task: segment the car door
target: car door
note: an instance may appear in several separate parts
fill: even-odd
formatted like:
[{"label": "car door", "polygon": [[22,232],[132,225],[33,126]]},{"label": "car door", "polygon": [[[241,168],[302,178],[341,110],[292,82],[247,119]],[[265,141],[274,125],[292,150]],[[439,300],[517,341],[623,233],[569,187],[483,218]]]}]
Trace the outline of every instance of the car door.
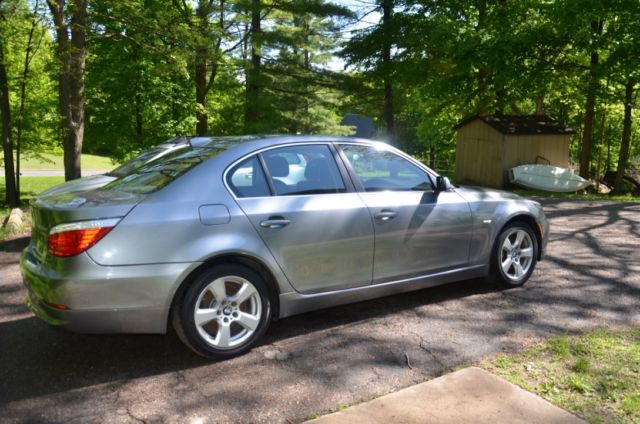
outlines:
[{"label": "car door", "polygon": [[[374,236],[372,223],[368,209],[349,181],[345,182],[346,169],[342,163],[336,162],[334,150],[327,144],[308,144],[287,146],[266,150],[247,159],[232,168],[227,174],[227,182],[237,198],[238,203],[270,250],[294,288],[301,293],[314,293],[368,285],[372,282]],[[302,158],[291,165],[291,157]]]},{"label": "car door", "polygon": [[412,161],[390,150],[384,145],[340,144],[341,148],[365,203],[368,207],[374,222],[375,240],[374,267],[374,283],[420,276],[454,269],[466,266],[468,262],[472,226],[471,211],[467,202],[454,191],[436,191],[427,172]]}]

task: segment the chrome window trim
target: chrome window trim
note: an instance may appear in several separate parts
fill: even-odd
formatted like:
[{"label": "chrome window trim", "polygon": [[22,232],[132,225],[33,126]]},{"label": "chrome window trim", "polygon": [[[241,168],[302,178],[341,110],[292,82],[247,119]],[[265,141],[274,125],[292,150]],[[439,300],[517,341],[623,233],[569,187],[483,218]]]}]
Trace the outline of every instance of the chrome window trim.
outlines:
[{"label": "chrome window trim", "polygon": [[[333,146],[337,141],[300,141],[298,142],[288,142],[262,148],[251,152],[234,161],[226,167],[222,175],[223,184],[234,200],[247,199],[255,199],[277,197],[290,197],[313,196],[321,196],[335,194],[352,194],[357,191],[352,185],[351,181],[345,181],[345,175],[343,175],[340,165],[337,161]],[[295,194],[290,194],[265,196],[253,197],[238,197],[230,187],[227,180],[228,173],[239,163],[255,155],[259,155],[270,150],[286,147],[299,147],[308,145],[323,145],[327,146],[335,163],[341,178],[345,187],[346,192],[342,193],[305,194],[307,195]],[[269,179],[269,173],[263,168],[264,175]]]}]

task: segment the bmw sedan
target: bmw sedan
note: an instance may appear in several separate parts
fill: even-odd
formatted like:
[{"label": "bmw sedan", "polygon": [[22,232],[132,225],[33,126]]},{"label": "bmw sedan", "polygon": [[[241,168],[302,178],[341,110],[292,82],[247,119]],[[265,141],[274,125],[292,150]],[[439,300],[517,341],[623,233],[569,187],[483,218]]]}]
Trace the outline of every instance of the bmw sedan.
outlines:
[{"label": "bmw sedan", "polygon": [[462,280],[486,276],[509,288],[525,284],[545,251],[549,227],[540,204],[497,190],[456,186],[401,151],[380,142],[351,138],[315,136],[265,136],[257,137],[214,138],[200,146],[191,146],[132,171],[100,188],[84,191],[41,195],[31,202],[33,225],[31,244],[22,252],[21,268],[28,291],[27,303],[36,315],[50,324],[85,333],[165,333],[171,324],[183,342],[198,354],[212,358],[225,358],[246,352],[267,329],[271,321],[299,313]]}]

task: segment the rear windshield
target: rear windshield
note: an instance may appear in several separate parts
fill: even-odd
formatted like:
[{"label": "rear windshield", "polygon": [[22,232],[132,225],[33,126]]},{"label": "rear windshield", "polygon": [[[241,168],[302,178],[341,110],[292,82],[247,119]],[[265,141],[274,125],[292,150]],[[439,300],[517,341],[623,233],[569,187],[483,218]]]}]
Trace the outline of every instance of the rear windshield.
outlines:
[{"label": "rear windshield", "polygon": [[144,194],[150,193],[160,189],[168,184],[197,165],[221,153],[225,149],[215,148],[191,148],[181,149],[145,165],[124,176],[120,177],[103,187],[104,190],[122,191],[131,193]]},{"label": "rear windshield", "polygon": [[156,147],[146,151],[109,172],[108,175],[116,177],[120,177],[126,175],[132,171],[142,166],[156,156],[163,152],[164,148],[160,148]]}]

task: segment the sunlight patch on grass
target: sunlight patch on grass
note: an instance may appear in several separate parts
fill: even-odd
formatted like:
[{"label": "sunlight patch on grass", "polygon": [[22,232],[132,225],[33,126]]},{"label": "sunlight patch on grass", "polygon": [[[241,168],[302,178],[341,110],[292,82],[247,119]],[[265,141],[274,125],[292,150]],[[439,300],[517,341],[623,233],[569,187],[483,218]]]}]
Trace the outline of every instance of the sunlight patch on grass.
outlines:
[{"label": "sunlight patch on grass", "polygon": [[[63,153],[40,153],[36,155],[25,155],[21,157],[21,170],[53,170],[64,171]],[[96,170],[105,171],[114,169],[118,164],[108,157],[86,154],[82,154],[81,159],[82,169],[87,171],[92,170]],[[0,164],[3,164],[4,155],[0,152]]]}]

